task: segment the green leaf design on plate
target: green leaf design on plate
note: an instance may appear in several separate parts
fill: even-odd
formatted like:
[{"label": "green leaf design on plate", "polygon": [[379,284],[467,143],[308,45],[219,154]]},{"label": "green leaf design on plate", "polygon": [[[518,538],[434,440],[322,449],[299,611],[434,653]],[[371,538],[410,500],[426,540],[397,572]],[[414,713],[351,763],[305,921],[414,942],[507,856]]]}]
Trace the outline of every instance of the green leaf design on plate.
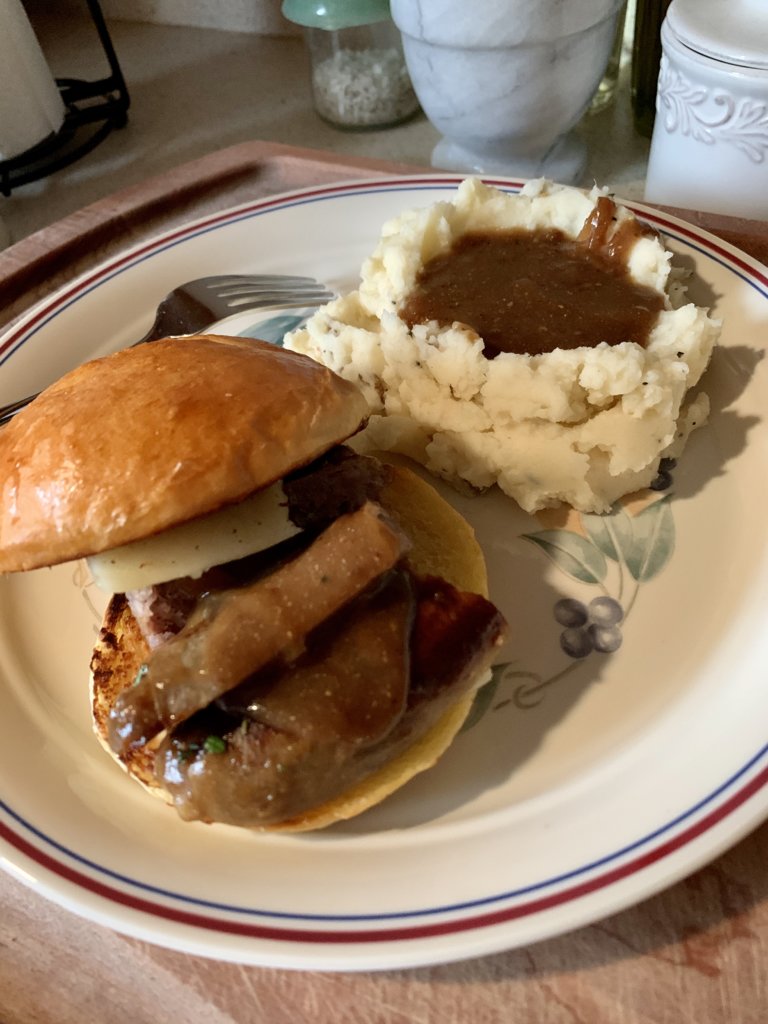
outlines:
[{"label": "green leaf design on plate", "polygon": [[239,332],[238,336],[255,338],[281,346],[286,333],[299,327],[306,319],[306,313],[300,315],[284,314],[254,323],[244,330]]},{"label": "green leaf design on plate", "polygon": [[475,726],[487,713],[494,699],[500,682],[510,663],[506,662],[492,666],[490,680],[479,688],[475,694],[472,706],[461,728],[460,732],[466,732]]},{"label": "green leaf design on plate", "polygon": [[620,558],[609,527],[610,514],[581,513],[581,520],[587,533],[592,541],[602,552],[606,556],[612,560],[618,562]]},{"label": "green leaf design on plate", "polygon": [[529,540],[541,548],[556,566],[568,575],[584,583],[593,584],[599,583],[606,577],[607,565],[603,551],[590,540],[572,531],[554,529],[523,535],[523,539]]},{"label": "green leaf design on plate", "polygon": [[649,505],[631,519],[634,541],[631,548],[625,555],[626,565],[633,578],[639,582],[644,582],[656,576],[668,562],[674,549],[675,539],[674,521],[670,504],[671,495],[665,495],[662,499]]},{"label": "green leaf design on plate", "polygon": [[616,547],[619,559],[627,563],[634,557],[636,542],[633,520],[621,503],[616,503],[605,517],[607,521],[605,525],[610,532]]}]

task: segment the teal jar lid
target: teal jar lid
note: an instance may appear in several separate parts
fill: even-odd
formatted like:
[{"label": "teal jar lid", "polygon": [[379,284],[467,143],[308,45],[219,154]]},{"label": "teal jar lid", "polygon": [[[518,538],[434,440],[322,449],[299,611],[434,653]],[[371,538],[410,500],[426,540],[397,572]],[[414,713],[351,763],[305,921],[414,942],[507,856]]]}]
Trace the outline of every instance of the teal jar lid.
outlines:
[{"label": "teal jar lid", "polygon": [[325,29],[331,31],[383,21],[391,18],[389,0],[282,0],[282,15],[296,24],[308,27]]}]

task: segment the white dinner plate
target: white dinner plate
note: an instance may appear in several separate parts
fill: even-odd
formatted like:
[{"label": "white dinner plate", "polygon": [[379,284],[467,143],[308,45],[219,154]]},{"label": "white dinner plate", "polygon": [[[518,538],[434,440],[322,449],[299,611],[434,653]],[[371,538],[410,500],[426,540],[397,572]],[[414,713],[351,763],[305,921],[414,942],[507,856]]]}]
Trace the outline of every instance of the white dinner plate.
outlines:
[{"label": "white dinner plate", "polygon": [[[147,796],[104,754],[90,731],[87,663],[103,603],[77,564],[11,576],[0,580],[0,861],[10,873],[73,911],[137,937],[186,951],[251,964],[311,969],[381,969],[451,961],[533,942],[605,916],[671,884],[732,844],[768,815],[768,494],[767,371],[768,277],[763,266],[699,229],[652,211],[643,211],[694,275],[689,294],[725,320],[721,345],[705,378],[713,412],[666,480],[609,516],[529,517],[499,493],[452,499],[475,526],[489,561],[492,595],[511,623],[511,638],[471,723],[439,764],[369,813],[325,832],[289,837],[179,821],[174,812]],[[373,249],[383,222],[403,209],[447,198],[459,178],[434,176],[345,183],[262,199],[177,229],[110,261],[45,300],[0,340],[0,402],[35,390],[89,356],[116,349],[145,333],[159,298],[183,280],[221,272],[290,272],[317,276],[338,290],[354,288],[362,260]],[[555,605],[565,597],[589,607],[598,621],[621,605],[622,623],[609,631],[615,651],[572,658],[561,648]],[[229,327],[247,333],[251,321]]]}]

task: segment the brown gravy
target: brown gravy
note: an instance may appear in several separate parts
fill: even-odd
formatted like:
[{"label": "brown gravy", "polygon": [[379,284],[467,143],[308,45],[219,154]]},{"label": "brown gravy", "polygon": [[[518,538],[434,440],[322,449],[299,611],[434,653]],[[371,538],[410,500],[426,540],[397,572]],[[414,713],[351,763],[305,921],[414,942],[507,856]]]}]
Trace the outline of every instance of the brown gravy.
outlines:
[{"label": "brown gravy", "polygon": [[414,288],[400,308],[400,315],[411,327],[434,320],[444,325],[457,322],[472,328],[484,341],[484,354],[491,359],[501,352],[535,355],[562,348],[593,347],[602,342],[613,345],[630,340],[644,346],[665,300],[657,291],[633,282],[627,270],[627,255],[637,238],[653,230],[631,218],[608,240],[608,233],[615,216],[615,203],[602,196],[575,241],[556,229],[495,231],[468,233],[458,238],[447,252],[430,260],[420,271]]}]

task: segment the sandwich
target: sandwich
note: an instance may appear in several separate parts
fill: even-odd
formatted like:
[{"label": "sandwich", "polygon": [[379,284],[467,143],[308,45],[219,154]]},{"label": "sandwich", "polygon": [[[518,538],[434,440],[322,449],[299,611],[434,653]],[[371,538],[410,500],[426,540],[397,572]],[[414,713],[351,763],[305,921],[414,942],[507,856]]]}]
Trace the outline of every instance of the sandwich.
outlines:
[{"label": "sandwich", "polygon": [[484,557],[469,525],[430,485],[404,466],[357,454],[346,442],[365,425],[369,406],[356,386],[306,357],[260,341],[209,335],[152,342],[88,362],[54,383],[0,432],[0,572],[18,572],[85,558],[94,581],[111,596],[91,662],[91,708],[95,733],[106,750],[137,782],[175,807],[181,818],[268,830],[314,830],[359,814],[432,765],[455,738],[505,636],[506,622],[488,598]]}]

